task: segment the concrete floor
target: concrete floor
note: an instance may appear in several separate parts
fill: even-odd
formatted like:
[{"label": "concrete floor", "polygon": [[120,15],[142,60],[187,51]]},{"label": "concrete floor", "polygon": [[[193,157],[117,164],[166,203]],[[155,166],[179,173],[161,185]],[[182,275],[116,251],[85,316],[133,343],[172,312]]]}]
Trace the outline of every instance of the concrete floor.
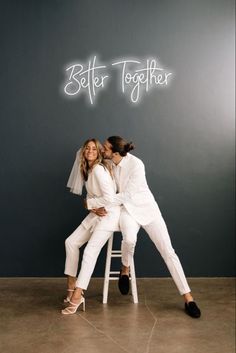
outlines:
[{"label": "concrete floor", "polygon": [[117,282],[111,282],[107,306],[102,304],[102,279],[92,279],[86,295],[86,312],[79,311],[76,315],[64,316],[60,314],[62,300],[65,290],[65,278],[0,278],[0,352],[5,353],[101,353],[107,352],[117,353],[235,353],[235,278],[200,278],[188,279],[191,288],[196,300],[202,311],[202,317],[198,319],[193,319],[185,314],[183,307],[183,300],[179,295],[171,279],[138,279],[139,304],[132,304],[132,295],[124,296],[120,295],[117,288]]}]

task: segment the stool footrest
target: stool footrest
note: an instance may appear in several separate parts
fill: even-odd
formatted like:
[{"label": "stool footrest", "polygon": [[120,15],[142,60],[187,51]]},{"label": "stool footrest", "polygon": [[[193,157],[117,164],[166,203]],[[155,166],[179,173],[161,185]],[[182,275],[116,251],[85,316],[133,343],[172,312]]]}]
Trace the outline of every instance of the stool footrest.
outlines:
[{"label": "stool footrest", "polygon": [[119,254],[111,254],[111,257],[121,257],[123,255]]},{"label": "stool footrest", "polygon": [[120,278],[118,277],[109,277],[109,280],[118,280]]},{"label": "stool footrest", "polygon": [[[109,280],[117,280],[121,277],[113,277],[109,276]],[[129,278],[130,281],[133,279]]]}]

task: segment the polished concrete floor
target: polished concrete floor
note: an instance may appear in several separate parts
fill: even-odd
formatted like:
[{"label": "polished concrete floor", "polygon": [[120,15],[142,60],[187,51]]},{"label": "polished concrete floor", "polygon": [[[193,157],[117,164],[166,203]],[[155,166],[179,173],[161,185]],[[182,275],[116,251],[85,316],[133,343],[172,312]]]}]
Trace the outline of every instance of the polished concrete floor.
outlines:
[{"label": "polished concrete floor", "polygon": [[79,311],[75,315],[64,316],[60,313],[65,286],[65,278],[0,278],[0,352],[5,353],[107,353],[213,353],[235,353],[235,280],[231,278],[200,278],[188,279],[191,288],[196,300],[202,311],[202,317],[198,319],[193,319],[185,314],[183,307],[183,300],[178,293],[171,279],[138,279],[139,304],[133,304],[131,295],[121,296],[118,291],[116,282],[111,282],[107,306],[102,304],[102,279],[92,279],[89,288],[86,293],[86,312]]}]

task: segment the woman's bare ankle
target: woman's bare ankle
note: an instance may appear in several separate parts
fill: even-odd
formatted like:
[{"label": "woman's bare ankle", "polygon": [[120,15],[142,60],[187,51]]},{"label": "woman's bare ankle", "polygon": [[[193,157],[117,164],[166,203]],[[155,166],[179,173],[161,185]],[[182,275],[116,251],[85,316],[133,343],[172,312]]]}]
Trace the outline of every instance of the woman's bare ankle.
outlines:
[{"label": "woman's bare ankle", "polygon": [[81,299],[82,295],[82,291],[83,291],[82,289],[77,287],[73,293],[71,300],[73,301],[74,300],[76,301]]},{"label": "woman's bare ankle", "polygon": [[69,276],[68,279],[68,289],[75,289],[76,278],[74,277]]}]

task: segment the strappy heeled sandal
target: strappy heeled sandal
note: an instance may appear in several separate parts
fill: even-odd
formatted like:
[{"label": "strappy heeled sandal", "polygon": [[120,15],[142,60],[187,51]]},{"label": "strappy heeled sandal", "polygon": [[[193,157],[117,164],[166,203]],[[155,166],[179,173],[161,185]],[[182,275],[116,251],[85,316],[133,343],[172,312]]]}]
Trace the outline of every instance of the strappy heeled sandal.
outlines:
[{"label": "strappy heeled sandal", "polygon": [[81,304],[83,304],[83,311],[85,311],[85,299],[82,295],[80,300],[78,304],[77,302],[77,304],[70,301],[69,300],[69,304],[71,304],[71,305],[62,310],[61,311],[62,314],[67,315],[75,314]]},{"label": "strappy heeled sandal", "polygon": [[[70,300],[73,294],[69,297],[68,294],[66,298],[64,298],[63,303],[69,303]],[[74,292],[75,289],[67,289],[68,292]],[[84,293],[83,290],[81,294],[83,297]]]}]

